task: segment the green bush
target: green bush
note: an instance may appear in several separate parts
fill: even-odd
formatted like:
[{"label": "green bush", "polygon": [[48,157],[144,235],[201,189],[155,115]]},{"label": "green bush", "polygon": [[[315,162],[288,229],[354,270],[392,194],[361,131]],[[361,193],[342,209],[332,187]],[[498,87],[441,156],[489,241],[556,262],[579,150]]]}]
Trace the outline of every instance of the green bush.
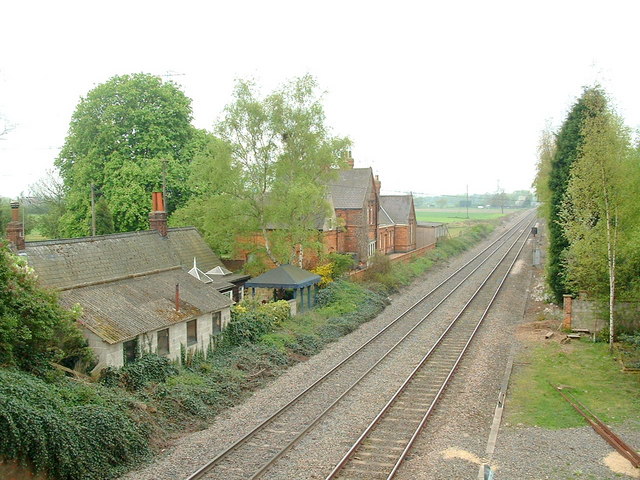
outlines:
[{"label": "green bush", "polygon": [[101,382],[105,385],[113,387],[120,386],[131,391],[136,391],[141,389],[148,384],[152,382],[157,383],[165,382],[171,376],[177,374],[176,366],[167,358],[153,353],[144,353],[135,361],[126,365],[120,369],[108,368],[103,370],[101,374]]},{"label": "green bush", "polygon": [[332,277],[334,280],[340,278],[346,273],[353,269],[355,265],[355,261],[353,256],[345,254],[341,254],[333,252],[327,255],[327,261],[333,264],[332,273]]},{"label": "green bush", "polygon": [[36,277],[25,260],[12,254],[7,245],[0,241],[0,365],[15,365],[22,369],[43,375],[51,372],[50,362],[59,362],[71,368],[77,361],[90,362],[93,356],[75,321],[80,312],[66,310],[59,306],[56,294],[42,289],[36,284]]}]

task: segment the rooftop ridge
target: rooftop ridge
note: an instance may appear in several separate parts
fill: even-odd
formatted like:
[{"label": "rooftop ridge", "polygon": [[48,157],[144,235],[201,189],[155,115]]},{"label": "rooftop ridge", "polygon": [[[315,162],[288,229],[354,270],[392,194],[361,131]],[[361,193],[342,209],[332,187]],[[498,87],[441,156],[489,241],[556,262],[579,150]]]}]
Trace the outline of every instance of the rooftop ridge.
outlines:
[{"label": "rooftop ridge", "polygon": [[135,237],[137,236],[158,234],[156,230],[143,230],[145,231],[126,232],[122,232],[110,234],[92,236],[71,238],[54,239],[46,240],[30,241],[26,242],[26,246],[41,246],[63,244],[70,244],[88,242],[95,242],[101,240],[113,238],[120,238]]},{"label": "rooftop ridge", "polygon": [[172,271],[178,269],[182,269],[182,266],[175,266],[143,272],[139,272],[132,274],[96,281],[77,284],[58,288],[57,291],[63,291],[70,290],[111,283],[123,280],[141,277],[160,273],[168,271]]}]

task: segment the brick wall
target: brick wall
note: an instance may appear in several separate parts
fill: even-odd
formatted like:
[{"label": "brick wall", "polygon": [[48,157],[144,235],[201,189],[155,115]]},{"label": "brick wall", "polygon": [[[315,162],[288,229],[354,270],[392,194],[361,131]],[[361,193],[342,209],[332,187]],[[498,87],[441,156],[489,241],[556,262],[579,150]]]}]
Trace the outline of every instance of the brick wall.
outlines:
[{"label": "brick wall", "polygon": [[407,225],[395,225],[395,252],[408,252],[414,250],[416,246],[415,242],[411,237],[410,227]]}]

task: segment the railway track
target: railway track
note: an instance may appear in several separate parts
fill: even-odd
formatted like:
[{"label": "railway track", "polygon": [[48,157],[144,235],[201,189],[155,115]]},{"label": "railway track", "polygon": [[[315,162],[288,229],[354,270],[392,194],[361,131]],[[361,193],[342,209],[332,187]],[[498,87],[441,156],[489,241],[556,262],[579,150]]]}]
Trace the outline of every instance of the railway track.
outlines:
[{"label": "railway track", "polygon": [[229,480],[259,478],[284,454],[311,430],[344,398],[380,365],[390,358],[423,328],[428,327],[427,320],[432,313],[450,302],[452,294],[462,285],[475,279],[487,277],[486,269],[496,269],[492,265],[496,257],[503,258],[505,250],[511,251],[518,238],[527,232],[532,216],[528,214],[468,262],[425,295],[340,362],[292,399],[231,445],[226,448],[188,477],[187,480],[224,478]]},{"label": "railway track", "polygon": [[[521,242],[519,248],[514,248],[520,243],[516,241],[497,264],[460,311],[434,345],[426,354],[335,467],[325,479],[390,479],[394,476],[428,419],[487,314],[524,246],[526,241]],[[526,240],[525,231],[521,236]]]}]

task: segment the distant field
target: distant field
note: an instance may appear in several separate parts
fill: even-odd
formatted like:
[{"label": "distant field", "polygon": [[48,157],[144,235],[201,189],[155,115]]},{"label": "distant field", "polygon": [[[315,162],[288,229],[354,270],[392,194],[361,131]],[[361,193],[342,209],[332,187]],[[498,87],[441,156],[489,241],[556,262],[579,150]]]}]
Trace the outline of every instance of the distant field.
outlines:
[{"label": "distant field", "polygon": [[437,222],[450,223],[463,222],[467,220],[488,220],[498,218],[515,211],[511,209],[505,211],[504,215],[499,209],[491,209],[487,208],[483,209],[473,208],[469,208],[467,218],[467,212],[466,208],[446,208],[442,209],[436,208],[416,208],[416,216],[418,222]]}]

